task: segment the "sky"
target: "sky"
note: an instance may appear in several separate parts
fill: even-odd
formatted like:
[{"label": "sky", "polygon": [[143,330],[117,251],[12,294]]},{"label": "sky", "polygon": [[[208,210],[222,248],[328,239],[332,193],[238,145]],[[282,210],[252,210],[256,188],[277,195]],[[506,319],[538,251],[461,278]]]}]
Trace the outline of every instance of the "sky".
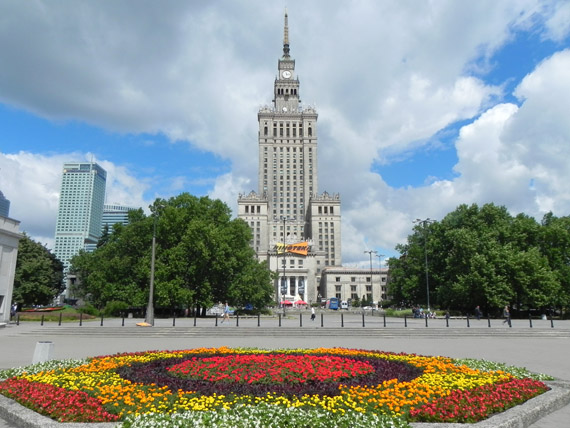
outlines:
[{"label": "sky", "polygon": [[283,51],[283,26],[285,6],[288,13],[291,56],[295,59],[303,106],[315,106],[318,112],[318,150],[319,192],[340,193],[342,205],[342,256],[344,266],[367,266],[370,249],[388,257],[397,255],[396,244],[405,243],[417,218],[440,220],[459,205],[491,203],[504,206],[514,215],[522,212],[540,221],[547,211],[563,217],[570,213],[570,1],[530,0],[431,1],[413,0],[314,0],[264,1],[260,0],[170,1],[1,0],[0,5],[0,190],[11,203],[9,216],[20,221],[20,230],[52,249],[63,162],[94,160],[107,170],[107,202],[147,208],[156,197],[167,198],[183,193],[222,199],[236,214],[238,194],[257,190],[257,111],[271,102],[278,61]]}]

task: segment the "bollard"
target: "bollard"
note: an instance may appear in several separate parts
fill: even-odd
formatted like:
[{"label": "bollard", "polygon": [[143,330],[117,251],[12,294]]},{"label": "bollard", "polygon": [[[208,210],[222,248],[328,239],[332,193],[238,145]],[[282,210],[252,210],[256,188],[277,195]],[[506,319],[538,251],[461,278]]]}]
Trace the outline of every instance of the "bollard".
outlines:
[{"label": "bollard", "polygon": [[468,313],[466,318],[467,320],[467,325],[468,329],[470,326],[470,322],[469,315]]},{"label": "bollard", "polygon": [[193,326],[196,327],[197,319],[197,310],[195,310],[194,313],[194,317]]},{"label": "bollard", "polygon": [[236,327],[239,327],[239,314],[236,314]]},{"label": "bollard", "polygon": [[407,316],[405,315],[404,318],[404,322],[406,328],[407,326]]},{"label": "bollard", "polygon": [[281,313],[278,314],[279,323],[279,327],[281,327]]},{"label": "bollard", "polygon": [[341,327],[344,327],[344,324],[343,313],[341,313]]},{"label": "bollard", "polygon": [[365,315],[363,311],[362,316],[362,327],[365,327]]},{"label": "bollard", "polygon": [[323,313],[319,314],[321,315],[321,327],[324,327],[324,315]]},{"label": "bollard", "polygon": [[384,313],[383,318],[383,326],[386,327],[386,316]]},{"label": "bollard", "polygon": [[553,317],[551,314],[551,320],[550,318],[551,324],[551,328],[554,328]]},{"label": "bollard", "polygon": [[449,327],[449,319],[450,318],[446,317],[446,327]]},{"label": "bollard", "polygon": [[17,314],[16,321],[16,325],[19,326],[20,322],[20,316],[21,315]]},{"label": "bollard", "polygon": [[125,323],[125,318],[123,313],[122,320],[122,327],[124,327]]},{"label": "bollard", "polygon": [[36,345],[33,357],[32,364],[34,364],[47,361],[52,359],[52,355],[54,344],[53,346],[53,342],[47,341],[41,341],[36,343]]},{"label": "bollard", "polygon": [[218,315],[216,312],[215,317],[215,325],[217,328],[218,324]]},{"label": "bollard", "polygon": [[82,326],[83,313],[81,312],[80,311],[79,326]]},{"label": "bollard", "polygon": [[532,318],[530,314],[529,315],[529,320],[530,328],[533,328]]},{"label": "bollard", "polygon": [[173,322],[172,326],[175,327],[176,323],[176,314],[174,311],[173,316]]},{"label": "bollard", "polygon": [[41,326],[45,325],[44,324],[44,316],[42,313],[41,320]]},{"label": "bollard", "polygon": [[304,326],[303,325],[302,320],[302,313],[298,314],[300,315],[300,327]]},{"label": "bollard", "polygon": [[100,327],[101,326],[103,326],[103,317],[105,316],[101,315]]},{"label": "bollard", "polygon": [[426,313],[425,318],[425,326],[427,329],[428,325],[428,317]]},{"label": "bollard", "polygon": [[63,315],[60,311],[59,316],[59,320],[58,325],[61,326],[62,322],[62,315]]},{"label": "bollard", "polygon": [[491,328],[491,321],[489,315],[488,318],[488,327]]},{"label": "bollard", "polygon": [[260,314],[258,314],[257,317],[257,326],[260,327]]}]

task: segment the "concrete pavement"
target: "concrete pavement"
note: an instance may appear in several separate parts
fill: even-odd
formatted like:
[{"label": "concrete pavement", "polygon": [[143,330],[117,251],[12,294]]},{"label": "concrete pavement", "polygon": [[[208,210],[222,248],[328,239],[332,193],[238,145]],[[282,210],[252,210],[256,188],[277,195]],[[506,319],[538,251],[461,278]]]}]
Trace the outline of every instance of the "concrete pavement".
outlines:
[{"label": "concrete pavement", "polygon": [[[38,342],[48,341],[53,343],[52,359],[80,358],[121,352],[227,346],[232,347],[287,348],[343,347],[446,356],[456,358],[474,358],[491,360],[524,367],[534,372],[547,373],[561,380],[570,381],[570,365],[567,358],[570,353],[570,321],[555,321],[533,320],[532,328],[528,320],[513,320],[512,327],[502,324],[501,320],[428,320],[408,319],[392,319],[369,315],[330,313],[317,314],[316,321],[310,321],[308,312],[289,312],[286,317],[233,318],[230,323],[221,324],[213,319],[156,319],[154,327],[136,327],[137,319],[117,319],[101,320],[84,321],[80,327],[78,323],[45,323],[41,327],[38,322],[30,323],[10,324],[0,330],[0,369],[30,365]],[[535,416],[525,417],[519,425],[511,425],[517,416],[511,416],[509,427],[556,428],[569,426],[570,406],[566,405],[561,409],[537,421]],[[0,419],[0,428],[15,428],[21,425]],[[425,428],[429,424],[417,424]],[[39,425],[26,425],[34,428]]]}]

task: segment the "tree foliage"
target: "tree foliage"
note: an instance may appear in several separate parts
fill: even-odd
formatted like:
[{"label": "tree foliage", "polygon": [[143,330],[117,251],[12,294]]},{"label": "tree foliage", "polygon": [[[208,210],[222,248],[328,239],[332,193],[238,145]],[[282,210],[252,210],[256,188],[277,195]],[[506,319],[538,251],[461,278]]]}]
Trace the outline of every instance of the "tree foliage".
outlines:
[{"label": "tree foliage", "polygon": [[471,311],[479,304],[485,313],[498,313],[501,307],[508,305],[518,310],[548,308],[552,306],[568,305],[570,263],[570,218],[557,219],[549,213],[541,225],[532,218],[522,214],[512,217],[505,208],[489,204],[480,207],[474,204],[470,206],[462,205],[438,222],[418,223],[406,243],[396,247],[403,256],[389,260],[391,280],[390,291],[395,301],[408,305],[423,304],[427,301],[426,268],[426,254],[427,258],[430,303],[437,307]]},{"label": "tree foliage", "polygon": [[14,282],[13,301],[22,306],[45,305],[53,303],[53,300],[64,290],[63,280],[63,264],[43,245],[34,241],[25,234],[19,242]]},{"label": "tree foliage", "polygon": [[81,278],[81,288],[77,291],[98,307],[103,307],[108,302],[115,301],[124,302],[133,307],[145,307],[149,294],[152,238],[154,232],[156,245],[155,270],[155,306],[167,308],[206,308],[219,301],[227,300],[238,306],[250,303],[259,308],[268,304],[272,298],[271,273],[267,267],[256,260],[254,251],[250,248],[251,232],[248,225],[240,219],[231,219],[229,208],[223,202],[205,197],[200,198],[185,193],[167,200],[157,199],[151,207],[151,215],[146,217],[142,210],[129,212],[129,224],[125,226],[117,224],[106,238],[105,243],[92,253],[83,252],[72,259],[72,267]]}]

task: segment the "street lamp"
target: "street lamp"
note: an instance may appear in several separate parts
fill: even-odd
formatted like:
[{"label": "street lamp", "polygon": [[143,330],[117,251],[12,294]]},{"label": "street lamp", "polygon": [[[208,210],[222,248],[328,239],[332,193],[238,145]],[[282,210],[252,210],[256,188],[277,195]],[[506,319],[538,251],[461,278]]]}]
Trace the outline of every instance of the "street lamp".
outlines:
[{"label": "street lamp", "polygon": [[383,254],[376,254],[376,257],[380,258],[379,259],[379,267],[381,271],[382,268],[382,258],[386,256]]},{"label": "street lamp", "polygon": [[155,213],[154,217],[152,241],[151,260],[150,284],[149,291],[149,297],[147,306],[146,317],[145,322],[153,326],[154,326],[154,302],[153,304],[154,296],[154,286],[155,264],[156,240],[156,232],[157,214]]},{"label": "street lamp", "polygon": [[365,250],[364,253],[368,253],[370,257],[370,271],[371,277],[370,275],[371,292],[371,296],[373,302],[373,277],[372,258],[372,254],[373,254],[377,255],[377,251],[373,250]]},{"label": "street lamp", "polygon": [[286,244],[286,227],[287,217],[283,216],[282,218],[283,222],[283,258],[282,262],[283,266],[283,273],[281,289],[282,295],[282,299],[284,302],[284,295],[285,297],[287,291],[286,270],[286,251],[287,253]]},{"label": "street lamp", "polygon": [[435,221],[428,218],[425,219],[417,219],[412,223],[420,224],[422,225],[424,234],[424,244],[425,266],[426,287],[427,299],[427,311],[430,312],[429,282],[428,269],[427,246],[427,226]]}]

